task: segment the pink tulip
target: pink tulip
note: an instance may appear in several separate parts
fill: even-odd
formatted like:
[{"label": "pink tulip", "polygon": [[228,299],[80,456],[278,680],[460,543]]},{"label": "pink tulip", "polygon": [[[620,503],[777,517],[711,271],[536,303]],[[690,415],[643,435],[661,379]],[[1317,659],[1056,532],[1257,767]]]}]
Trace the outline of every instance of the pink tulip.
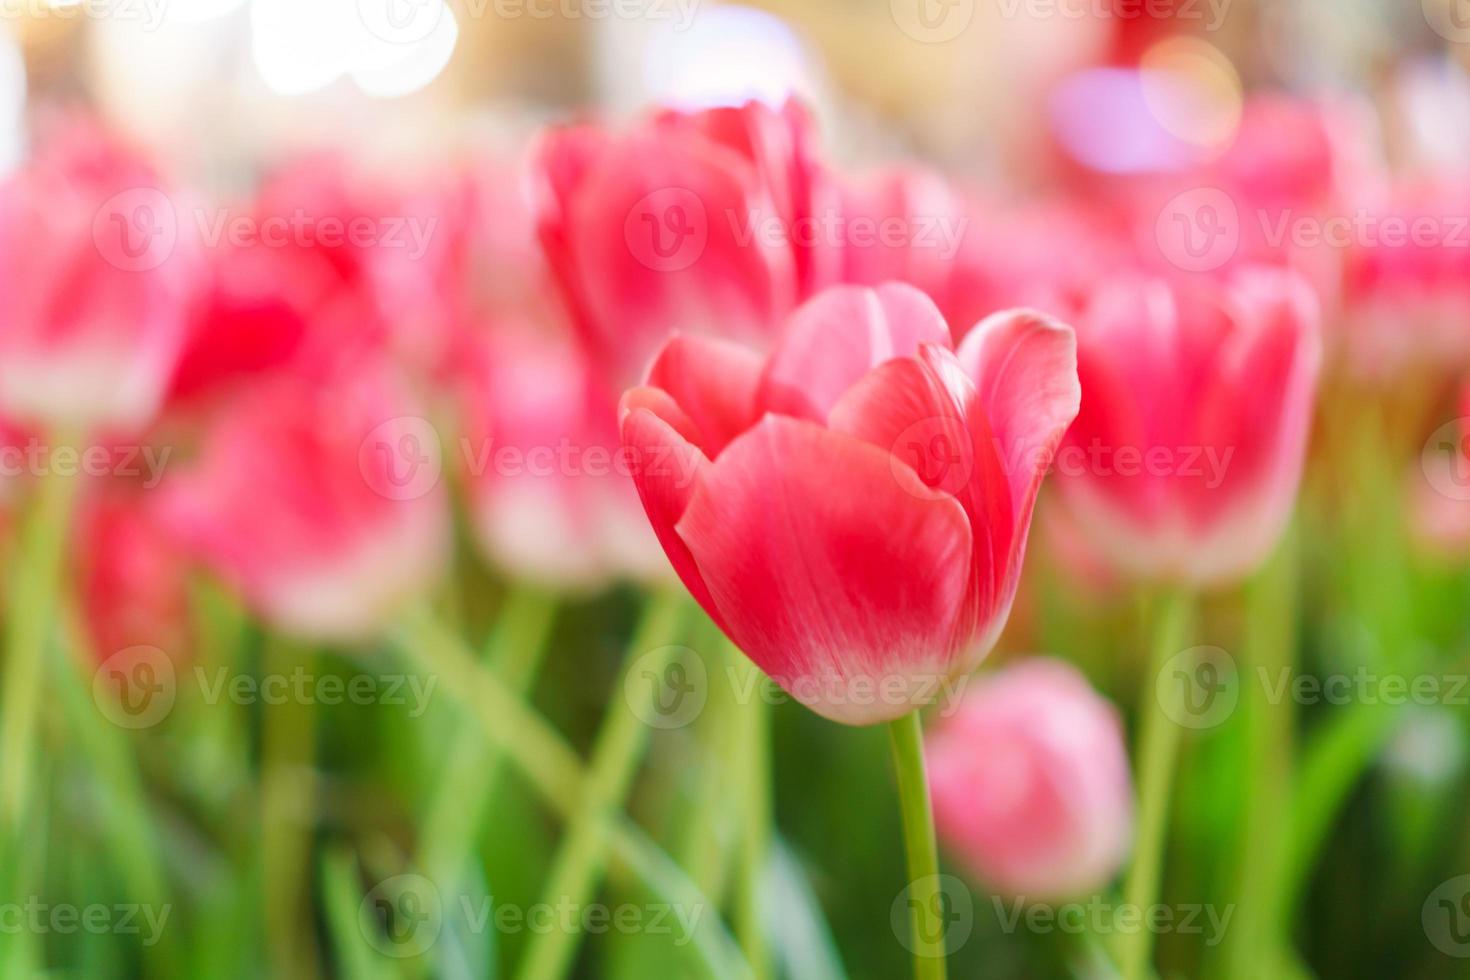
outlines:
[{"label": "pink tulip", "polygon": [[1172,285],[1161,280],[1116,280],[1097,286],[1078,315],[1078,361],[1083,393],[1081,409],[1057,456],[1059,498],[1070,512],[1071,523],[1122,570],[1140,577],[1208,585],[1245,576],[1266,557],[1288,518],[1300,479],[1321,356],[1317,304],[1309,288],[1295,274],[1255,267],[1223,285],[1200,282]]},{"label": "pink tulip", "polygon": [[457,354],[452,378],[459,395],[464,473],[472,517],[479,541],[493,563],[517,575],[550,586],[585,591],[619,578],[649,579],[667,573],[667,566],[643,516],[618,437],[614,395],[606,390],[589,358],[574,341],[541,324],[501,322],[489,333],[464,339]]},{"label": "pink tulip", "polygon": [[975,328],[955,353],[947,324],[930,299],[911,287],[892,284],[877,288],[837,287],[824,292],[790,316],[768,359],[729,341],[677,335],[658,353],[644,386],[627,392],[622,402],[622,438],[636,465],[634,477],[653,528],[686,587],[737,645],[793,696],[828,718],[855,725],[892,720],[932,697],[942,681],[970,670],[993,646],[1013,600],[1036,494],[1051,454],[1079,404],[1072,330],[1024,310],[997,314]]},{"label": "pink tulip", "polygon": [[379,363],[353,359],[318,375],[285,374],[260,382],[219,416],[206,434],[202,453],[194,468],[168,485],[164,511],[172,528],[196,555],[238,588],[276,627],[324,640],[354,640],[373,633],[400,606],[427,589],[447,556],[448,508],[440,476],[441,456],[436,436],[387,369]]},{"label": "pink tulip", "polygon": [[1111,703],[1099,696],[1075,668],[1060,660],[1041,658],[1016,663],[975,681],[952,717],[943,720],[928,736],[926,746],[936,828],[941,839],[991,890],[1036,901],[1075,898],[1104,887],[1121,866],[1130,848],[1133,819],[1129,765],[1120,718]]},{"label": "pink tulip", "polygon": [[77,587],[94,655],[99,661],[136,646],[156,647],[175,657],[184,655],[191,645],[188,572],[184,555],[153,512],[149,498],[135,490],[108,489],[87,497],[79,508],[73,542]]},{"label": "pink tulip", "polygon": [[549,131],[537,149],[533,178],[541,238],[552,267],[584,338],[620,384],[635,380],[669,334],[676,330],[713,334],[761,345],[799,298],[832,278],[837,257],[798,233],[815,208],[819,192],[808,117],[794,102],[778,112],[756,102],[690,114],[666,111],[620,134],[586,124]]},{"label": "pink tulip", "polygon": [[156,412],[183,340],[187,304],[199,271],[190,218],[148,163],[86,120],[69,119],[44,136],[35,158],[0,188],[0,304],[0,409],[20,420],[49,428],[134,430],[146,424]]}]

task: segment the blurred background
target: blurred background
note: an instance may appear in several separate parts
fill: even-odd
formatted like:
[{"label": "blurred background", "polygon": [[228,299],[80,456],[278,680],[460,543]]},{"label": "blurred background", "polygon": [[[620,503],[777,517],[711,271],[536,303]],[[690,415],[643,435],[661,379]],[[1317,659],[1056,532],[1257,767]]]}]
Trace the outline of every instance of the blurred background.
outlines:
[{"label": "blurred background", "polygon": [[[1299,269],[1322,300],[1326,354],[1299,501],[1265,567],[1200,597],[1195,635],[1230,706],[1183,726],[1153,939],[1157,977],[1470,977],[1470,726],[1470,465],[1462,429],[1470,323],[1470,8],[1460,0],[790,0],[0,0],[0,366],[6,607],[0,807],[5,822],[0,967],[10,977],[532,976],[523,958],[544,934],[581,922],[564,975],[617,978],[724,976],[722,950],[760,932],[778,976],[888,979],[909,971],[902,842],[883,731],[834,726],[759,681],[673,581],[617,468],[588,450],[615,445],[616,373],[586,362],[545,225],[545,127],[577,122],[625,133],[655,112],[801,100],[827,165],[961,237],[945,312],[968,323],[1001,306],[1064,296],[1080,276],[1121,261],[1189,273],[1250,257]],[[1038,655],[1066,658],[1115,709],[1130,746],[1150,682],[1148,606],[1042,499],[1017,607],[986,672]],[[1017,900],[943,840],[952,977],[1117,977],[1122,857],[1077,895]],[[607,879],[566,913],[547,890],[585,766],[618,741],[637,745],[608,821]],[[1423,248],[1388,248],[1364,228],[1388,215],[1433,214],[1443,235]],[[689,681],[698,706],[650,709],[632,690],[648,675]],[[570,441],[580,462],[537,473],[527,453]],[[1193,246],[1224,220],[1231,254],[1214,261]],[[753,897],[739,864],[767,852]],[[1271,232],[1310,216],[1318,240]],[[650,352],[617,337],[609,345],[634,361]]]}]

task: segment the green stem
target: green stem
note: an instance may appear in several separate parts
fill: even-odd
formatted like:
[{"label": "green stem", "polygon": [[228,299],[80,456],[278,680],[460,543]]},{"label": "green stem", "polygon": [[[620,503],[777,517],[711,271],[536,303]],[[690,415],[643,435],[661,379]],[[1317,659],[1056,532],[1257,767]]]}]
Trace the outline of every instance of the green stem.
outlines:
[{"label": "green stem", "polygon": [[[584,785],[581,804],[553,861],[542,901],[552,907],[579,910],[594,896],[606,865],[607,843],[603,828],[609,817],[621,808],[650,737],[650,727],[642,720],[649,712],[636,708],[624,698],[614,696],[594,745],[591,768]],[[630,645],[623,673],[636,669],[661,677],[678,649],[668,645],[677,637],[684,598],[674,592],[651,597],[643,619]],[[524,980],[554,980],[567,975],[573,963],[580,935],[576,919],[567,927],[540,932],[532,940],[519,975]],[[654,685],[627,684],[620,679],[619,692],[646,691],[650,707],[656,694]]]},{"label": "green stem", "polygon": [[[508,753],[507,757],[560,817],[570,822],[578,812],[586,778],[579,759],[556,731],[503,685],[500,680],[479,666],[458,640],[426,610],[411,619],[392,639],[402,653],[444,681],[440,688],[472,714],[487,741]],[[660,901],[673,907],[710,909],[708,899],[671,858],[623,815],[613,814],[601,829],[610,838],[614,856]],[[692,944],[710,975],[719,978],[747,978],[750,971],[717,916],[703,915]]]},{"label": "green stem", "polygon": [[890,724],[892,752],[896,772],[909,879],[908,902],[910,909],[910,947],[914,955],[914,980],[943,980],[947,976],[945,938],[947,922],[942,904],[943,898],[930,796],[925,766],[920,715],[916,710]]},{"label": "green stem", "polygon": [[[458,733],[422,825],[419,866],[442,885],[456,880],[473,845],[475,832],[494,792],[505,758],[499,745],[488,746],[478,728],[472,724]],[[555,612],[555,601],[548,595],[532,588],[520,588],[508,593],[488,645],[487,665],[516,695],[524,697],[533,683],[545,654]]]},{"label": "green stem", "polygon": [[1279,944],[1286,939],[1286,923],[1280,919],[1281,880],[1286,856],[1285,819],[1289,819],[1295,721],[1294,704],[1289,696],[1271,700],[1262,678],[1289,675],[1294,664],[1295,558],[1293,539],[1289,536],[1277,556],[1247,590],[1246,635],[1241,666],[1245,677],[1242,694],[1246,732],[1247,784],[1236,901],[1238,919],[1226,949],[1226,976],[1265,976]]},{"label": "green stem", "polygon": [[[1189,629],[1190,601],[1185,594],[1174,592],[1163,597],[1154,624],[1155,631],[1150,666],[1145,676],[1139,705],[1142,721],[1137,753],[1139,776],[1137,833],[1133,860],[1123,889],[1126,908],[1145,910],[1154,904],[1160,891],[1172,780],[1181,736],[1181,726],[1173,720],[1182,711],[1184,691],[1178,685],[1156,683],[1168,660],[1182,649]],[[1121,970],[1124,980],[1143,980],[1148,974],[1153,935],[1147,928],[1121,935]]]},{"label": "green stem", "polygon": [[44,648],[54,620],[76,479],[51,472],[39,477],[36,498],[22,534],[21,556],[15,567],[7,620],[3,700],[0,705],[0,825],[12,843],[19,836],[27,807],[34,766],[34,746],[43,679]]},{"label": "green stem", "polygon": [[[763,884],[769,863],[773,817],[771,796],[770,707],[757,695],[751,704],[741,706],[735,717],[742,734],[735,748],[744,763],[744,783],[740,872],[735,926],[742,948],[755,976],[761,980],[771,975],[770,955],[765,926],[767,919]],[[758,669],[736,650],[736,655],[749,673],[759,679]],[[759,684],[752,684],[747,689],[757,691]]]},{"label": "green stem", "polygon": [[[263,706],[261,814],[262,895],[267,938],[275,976],[289,978],[313,975],[316,955],[311,931],[307,889],[314,864],[311,854],[316,790],[315,758],[317,718],[311,701],[288,697],[279,704]],[[289,676],[296,669],[312,670],[312,657],[294,644],[273,636],[266,641],[265,673]]]}]

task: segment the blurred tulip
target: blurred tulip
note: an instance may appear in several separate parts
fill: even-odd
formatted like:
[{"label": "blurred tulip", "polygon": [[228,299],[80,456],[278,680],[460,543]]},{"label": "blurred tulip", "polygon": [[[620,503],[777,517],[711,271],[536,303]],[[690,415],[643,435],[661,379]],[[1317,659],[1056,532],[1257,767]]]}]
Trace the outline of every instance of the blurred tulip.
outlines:
[{"label": "blurred tulip", "polygon": [[33,160],[0,188],[0,305],[6,313],[0,327],[0,409],[24,422],[61,430],[138,429],[154,416],[176,360],[185,328],[186,307],[198,276],[197,245],[186,216],[149,164],[89,121],[72,117],[45,134]]},{"label": "blurred tulip", "polygon": [[1171,285],[1161,280],[1117,280],[1098,286],[1078,314],[1078,361],[1083,393],[1080,411],[1057,456],[1059,500],[1070,510],[1071,524],[1124,571],[1146,578],[1206,585],[1243,577],[1266,557],[1290,515],[1301,473],[1321,357],[1317,301],[1300,276],[1258,267],[1241,273],[1226,285],[1198,282]]},{"label": "blurred tulip", "polygon": [[501,323],[493,333],[467,340],[459,351],[454,372],[460,400],[463,464],[472,516],[479,540],[493,562],[511,572],[549,586],[587,590],[621,577],[646,579],[667,573],[667,565],[644,518],[619,443],[614,401],[583,351],[571,339],[534,325]]},{"label": "blurred tulip", "polygon": [[233,403],[207,430],[201,456],[192,470],[165,484],[164,514],[174,532],[222,577],[238,586],[259,611],[281,629],[324,640],[355,640],[372,634],[403,603],[427,590],[447,557],[449,522],[446,495],[439,481],[441,462],[437,437],[384,365],[354,358],[320,375],[284,374],[259,383]]},{"label": "blurred tulip", "polygon": [[1120,868],[1130,848],[1133,824],[1132,788],[1121,720],[1112,704],[1097,694],[1075,667],[1056,659],[1038,658],[1007,666],[990,676],[977,678],[954,714],[935,726],[926,743],[936,828],[941,839],[990,889],[1036,902],[1072,898],[1103,888]]},{"label": "blurred tulip", "polygon": [[541,240],[583,336],[621,385],[636,379],[666,337],[675,330],[706,333],[763,345],[800,296],[832,278],[836,256],[806,235],[819,191],[808,116],[795,102],[778,111],[755,101],[738,108],[718,108],[690,114],[665,111],[618,135],[588,124],[548,131],[534,156],[533,183]]},{"label": "blurred tulip", "polygon": [[1342,345],[1348,368],[1357,376],[1381,381],[1395,379],[1410,371],[1427,369],[1441,375],[1457,373],[1470,366],[1470,332],[1464,328],[1470,317],[1470,180],[1405,183],[1366,201],[1361,213],[1372,217],[1361,225],[1345,255],[1343,327],[1333,337]]},{"label": "blurred tulip", "polygon": [[1013,601],[1034,502],[1051,454],[1078,406],[1072,330],[1023,311],[998,314],[972,330],[956,354],[944,319],[931,300],[911,287],[892,284],[878,288],[834,287],[792,314],[768,359],[728,341],[679,335],[664,345],[642,386],[625,394],[622,407],[622,443],[633,453],[634,477],[653,527],[684,584],[735,643],[793,696],[826,717],[854,725],[897,719],[935,694],[939,683],[970,670],[993,646]]},{"label": "blurred tulip", "polygon": [[155,647],[177,658],[190,648],[188,567],[185,557],[152,511],[148,497],[136,491],[103,490],[81,501],[73,543],[76,581],[94,656],[102,661],[119,652],[137,646]]}]

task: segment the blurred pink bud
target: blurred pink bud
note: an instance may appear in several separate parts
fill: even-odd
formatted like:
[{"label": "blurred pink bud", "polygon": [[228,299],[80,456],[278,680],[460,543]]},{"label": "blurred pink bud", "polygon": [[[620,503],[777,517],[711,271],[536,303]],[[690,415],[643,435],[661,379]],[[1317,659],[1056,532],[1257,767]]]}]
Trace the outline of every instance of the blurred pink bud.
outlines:
[{"label": "blurred pink bud", "polygon": [[149,164],[83,118],[70,118],[44,135],[35,158],[0,187],[0,307],[0,408],[21,421],[51,428],[137,430],[155,414],[175,363],[185,328],[186,307],[198,276],[197,245],[185,209]]},{"label": "blurred pink bud", "polygon": [[574,341],[542,325],[500,323],[494,333],[467,338],[458,351],[453,372],[460,399],[463,467],[474,524],[480,542],[492,562],[514,574],[556,587],[588,590],[622,577],[645,579],[667,574],[667,565],[641,511],[628,463],[619,444],[615,397],[604,386],[584,351]]},{"label": "blurred pink bud", "polygon": [[533,184],[541,238],[556,277],[585,338],[621,384],[637,378],[666,337],[678,329],[762,344],[810,285],[831,278],[821,267],[837,260],[800,232],[812,214],[816,173],[808,115],[794,102],[778,111],[754,101],[738,108],[718,108],[690,114],[665,111],[617,135],[589,124],[548,131],[535,155]]},{"label": "blurred pink bud", "polygon": [[1081,409],[1055,459],[1059,501],[1071,511],[1071,524],[1124,571],[1143,578],[1205,585],[1231,581],[1249,573],[1269,554],[1290,515],[1301,474],[1321,358],[1318,303],[1300,276],[1272,269],[1247,269],[1224,285],[1211,282],[1167,283],[1161,280],[1115,280],[1098,286],[1078,317],[1078,361],[1083,393]]},{"label": "blurred pink bud", "polygon": [[1121,722],[1112,704],[1097,694],[1078,670],[1061,660],[1039,658],[1023,661],[975,679],[956,712],[931,730],[926,745],[936,827],[940,838],[992,890],[1038,902],[1083,896],[1105,886],[1121,866],[1132,844],[1133,808],[1129,765]]},{"label": "blurred pink bud", "polygon": [[156,647],[177,658],[191,648],[188,566],[184,555],[153,512],[146,494],[133,490],[101,490],[82,500],[72,538],[77,586],[94,657],[102,661],[121,651],[138,646]]},{"label": "blurred pink bud", "polygon": [[355,640],[372,634],[404,603],[426,591],[447,558],[449,515],[446,492],[441,484],[442,452],[436,432],[383,364],[355,358],[318,375],[283,374],[262,382],[231,403],[210,426],[194,469],[165,484],[164,513],[171,527],[198,557],[239,588],[266,618],[283,630],[325,640]]},{"label": "blurred pink bud", "polygon": [[635,480],[653,528],[689,591],[739,647],[798,700],[827,717],[853,725],[895,719],[935,696],[942,681],[969,671],[991,648],[1011,609],[1034,504],[1047,461],[1076,411],[1079,397],[1073,331],[1029,312],[997,313],[970,332],[956,353],[943,317],[930,299],[911,287],[891,283],[878,288],[836,287],[820,294],[789,317],[769,359],[729,341],[677,335],[658,353],[644,386],[627,392],[622,402],[622,439],[636,463]]}]

